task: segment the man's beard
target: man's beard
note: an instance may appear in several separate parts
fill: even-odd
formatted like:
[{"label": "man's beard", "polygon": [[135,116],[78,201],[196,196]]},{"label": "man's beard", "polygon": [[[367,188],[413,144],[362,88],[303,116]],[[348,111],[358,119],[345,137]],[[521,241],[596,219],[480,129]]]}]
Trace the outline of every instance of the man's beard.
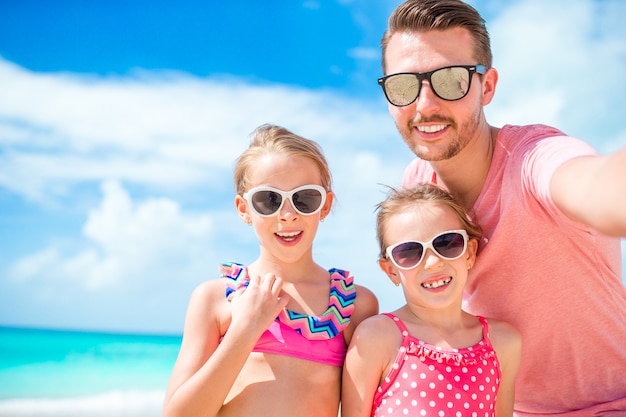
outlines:
[{"label": "man's beard", "polygon": [[[454,120],[437,116],[412,120],[402,129],[396,124],[398,130],[405,142],[418,158],[433,162],[451,159],[460,153],[470,141],[475,134],[478,126],[482,110],[481,108],[473,117],[468,120],[458,129],[457,124]],[[446,124],[451,132],[450,134],[455,133],[448,141],[447,147],[437,154],[427,151],[421,150],[424,146],[416,142],[412,137],[414,130],[413,126],[418,123],[435,123]]]}]

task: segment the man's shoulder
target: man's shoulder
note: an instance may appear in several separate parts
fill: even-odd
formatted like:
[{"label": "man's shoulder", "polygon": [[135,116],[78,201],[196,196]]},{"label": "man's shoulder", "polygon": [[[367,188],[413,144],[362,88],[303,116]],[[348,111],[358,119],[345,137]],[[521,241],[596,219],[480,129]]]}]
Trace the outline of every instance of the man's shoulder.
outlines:
[{"label": "man's shoulder", "polygon": [[562,131],[554,127],[542,124],[529,124],[527,125],[504,125],[500,130],[498,137],[500,139],[514,138],[518,140],[521,138],[527,138],[532,139],[555,136],[567,136]]}]

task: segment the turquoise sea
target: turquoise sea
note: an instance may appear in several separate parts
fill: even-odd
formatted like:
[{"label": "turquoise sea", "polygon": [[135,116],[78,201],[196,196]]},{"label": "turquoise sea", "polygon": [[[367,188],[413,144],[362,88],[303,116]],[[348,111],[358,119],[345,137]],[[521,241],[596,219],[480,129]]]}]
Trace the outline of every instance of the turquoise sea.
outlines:
[{"label": "turquoise sea", "polygon": [[113,417],[157,417],[161,415],[161,407],[166,387],[181,341],[181,336],[138,335],[0,327],[0,416],[23,417],[42,417],[47,416],[80,417],[102,416]]}]

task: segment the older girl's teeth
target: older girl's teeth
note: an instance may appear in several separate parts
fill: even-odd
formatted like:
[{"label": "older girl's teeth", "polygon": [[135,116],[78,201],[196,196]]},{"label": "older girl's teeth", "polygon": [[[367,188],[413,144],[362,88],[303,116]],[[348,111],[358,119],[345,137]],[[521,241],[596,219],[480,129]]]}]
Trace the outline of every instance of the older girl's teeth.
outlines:
[{"label": "older girl's teeth", "polygon": [[417,128],[420,132],[429,133],[434,133],[442,130],[445,129],[446,125],[431,125],[429,126],[417,126]]},{"label": "older girl's teeth", "polygon": [[446,285],[450,283],[453,277],[449,277],[449,278],[431,282],[421,284],[424,288],[431,289],[439,288],[440,287]]},{"label": "older girl's teeth", "polygon": [[290,241],[294,240],[300,233],[301,235],[301,231],[297,231],[299,232],[280,233],[276,233],[277,235],[285,240]]}]

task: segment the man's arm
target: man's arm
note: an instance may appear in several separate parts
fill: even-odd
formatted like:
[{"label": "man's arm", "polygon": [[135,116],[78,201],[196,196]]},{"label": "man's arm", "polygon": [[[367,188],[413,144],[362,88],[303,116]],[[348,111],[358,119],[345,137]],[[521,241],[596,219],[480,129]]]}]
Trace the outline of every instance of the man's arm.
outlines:
[{"label": "man's arm", "polygon": [[588,225],[607,235],[622,237],[626,237],[626,147],[613,153],[600,156],[586,156],[575,158],[565,163],[556,170],[551,182],[551,192],[553,200],[557,206],[571,219]]}]

